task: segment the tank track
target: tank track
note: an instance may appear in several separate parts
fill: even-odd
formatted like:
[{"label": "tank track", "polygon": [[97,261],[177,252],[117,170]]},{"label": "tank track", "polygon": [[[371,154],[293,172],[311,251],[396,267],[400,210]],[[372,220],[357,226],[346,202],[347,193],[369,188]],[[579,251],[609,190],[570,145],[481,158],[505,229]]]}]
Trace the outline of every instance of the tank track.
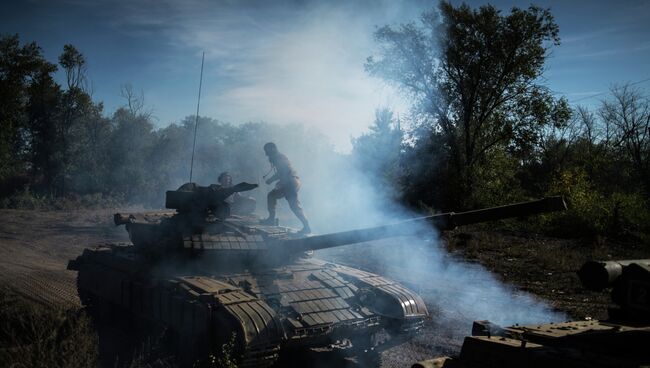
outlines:
[{"label": "tank track", "polygon": [[181,361],[184,355],[195,356],[198,351],[203,356],[220,352],[222,348],[232,337],[232,333],[236,334],[235,352],[241,359],[238,365],[242,367],[270,367],[278,360],[280,348],[280,343],[284,337],[284,331],[274,311],[263,301],[230,284],[206,276],[182,277],[160,280],[151,280],[147,283],[124,277],[124,273],[100,263],[80,270],[78,277],[78,290],[82,303],[89,308],[90,314],[100,318],[98,311],[118,308],[126,312],[130,316],[120,316],[121,319],[131,318],[167,328],[175,337],[175,349],[179,351]]},{"label": "tank track", "polygon": [[199,276],[195,277],[182,277],[177,279],[178,287],[184,290],[197,301],[202,301],[211,307],[213,323],[219,321],[230,320],[232,330],[242,334],[243,345],[240,366],[245,368],[252,367],[270,367],[278,360],[280,348],[280,343],[284,337],[284,332],[280,322],[276,316],[275,311],[263,301],[251,295],[232,285],[209,277]]}]

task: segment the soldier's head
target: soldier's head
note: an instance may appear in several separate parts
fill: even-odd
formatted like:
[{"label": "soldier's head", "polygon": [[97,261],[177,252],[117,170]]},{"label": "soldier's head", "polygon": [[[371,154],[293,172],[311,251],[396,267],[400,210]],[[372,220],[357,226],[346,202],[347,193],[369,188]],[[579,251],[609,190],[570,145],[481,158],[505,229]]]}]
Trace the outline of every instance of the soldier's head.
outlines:
[{"label": "soldier's head", "polygon": [[229,172],[223,172],[219,175],[218,179],[218,183],[222,185],[224,187],[228,187],[232,186],[232,178]]},{"label": "soldier's head", "polygon": [[269,142],[264,145],[264,149],[266,156],[271,157],[277,155],[278,151],[277,147],[274,142]]}]

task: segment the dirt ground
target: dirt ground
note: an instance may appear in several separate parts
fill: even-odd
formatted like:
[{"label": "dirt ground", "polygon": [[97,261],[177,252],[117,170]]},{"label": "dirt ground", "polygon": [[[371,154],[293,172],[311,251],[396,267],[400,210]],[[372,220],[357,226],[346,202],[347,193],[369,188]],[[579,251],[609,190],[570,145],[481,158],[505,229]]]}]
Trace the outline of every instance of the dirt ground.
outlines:
[{"label": "dirt ground", "polygon": [[0,210],[0,285],[36,301],[71,306],[79,306],[75,282],[76,272],[66,270],[67,262],[81,253],[86,246],[115,241],[128,241],[128,236],[123,229],[117,229],[112,223],[112,215],[116,210],[67,211]]},{"label": "dirt ground", "polygon": [[[607,292],[590,292],[582,289],[575,272],[587,259],[621,259],[648,258],[648,250],[631,244],[620,244],[603,241],[568,240],[508,231],[487,230],[483,228],[465,228],[444,234],[442,245],[451,257],[459,257],[469,262],[476,262],[491,271],[493,276],[523,293],[531,294],[574,319],[593,318],[605,318],[609,297]],[[112,215],[117,209],[80,211],[42,211],[0,210],[0,287],[8,288],[37,302],[79,307],[79,300],[76,294],[75,272],[65,270],[67,262],[81,253],[86,246],[109,242],[128,241],[128,236],[122,227],[117,228],[112,223]],[[400,367],[409,366],[416,361],[441,354],[454,354],[458,351],[462,342],[461,336],[469,332],[450,331],[448,323],[441,327],[435,316],[444,306],[435,287],[417,286],[432,315],[423,332],[413,340],[382,353],[381,367]],[[360,247],[344,247],[325,255],[333,260],[345,260],[347,264],[390,276],[413,288],[413,270],[387,270],[384,266],[372,263],[363,253],[370,243]],[[462,321],[463,316],[457,316],[460,325],[469,321]]]},{"label": "dirt ground", "polygon": [[582,287],[576,272],[586,260],[607,260],[644,259],[650,257],[650,249],[637,244],[616,242],[603,239],[562,239],[511,231],[502,231],[468,230],[462,231],[457,230],[449,234],[447,249],[452,253],[459,254],[466,259],[478,262],[496,274],[500,280],[514,285],[520,290],[531,293],[551,304],[555,309],[566,312],[572,319],[603,319],[607,317],[607,307],[610,302],[609,291],[598,292],[588,291]]}]

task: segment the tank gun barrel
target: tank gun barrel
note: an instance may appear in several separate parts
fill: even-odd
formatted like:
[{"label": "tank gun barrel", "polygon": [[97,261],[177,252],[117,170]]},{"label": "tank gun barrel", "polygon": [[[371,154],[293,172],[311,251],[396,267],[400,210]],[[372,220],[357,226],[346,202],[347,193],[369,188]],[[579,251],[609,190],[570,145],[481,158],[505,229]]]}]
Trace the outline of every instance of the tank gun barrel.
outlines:
[{"label": "tank gun barrel", "polygon": [[637,260],[596,261],[589,261],[584,264],[577,273],[584,287],[590,290],[599,291],[607,288],[613,285],[614,281],[623,274],[623,269],[632,264],[641,264],[650,267],[650,259],[639,259]]},{"label": "tank gun barrel", "polygon": [[303,238],[286,240],[281,242],[282,249],[291,252],[297,252],[322,249],[398,236],[415,235],[423,228],[417,225],[430,224],[442,231],[454,229],[456,227],[476,223],[556,211],[566,210],[566,205],[562,196],[554,196],[532,201],[490,208],[457,213],[452,212],[410,219],[387,225],[368,228],[314,236]]},{"label": "tank gun barrel", "polygon": [[191,190],[166,191],[166,208],[183,210],[200,209],[207,208],[213,206],[217,206],[228,197],[235,193],[252,190],[259,185],[253,184],[243,182],[236,185],[229,187],[212,186],[206,187],[192,185]]}]

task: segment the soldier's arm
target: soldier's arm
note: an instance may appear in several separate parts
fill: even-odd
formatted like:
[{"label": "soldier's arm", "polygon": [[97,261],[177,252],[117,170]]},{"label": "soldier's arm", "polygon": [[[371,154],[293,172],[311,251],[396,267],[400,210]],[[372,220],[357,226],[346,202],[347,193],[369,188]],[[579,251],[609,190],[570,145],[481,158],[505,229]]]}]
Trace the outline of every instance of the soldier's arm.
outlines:
[{"label": "soldier's arm", "polygon": [[266,180],[266,183],[269,184],[270,184],[278,180],[279,180],[279,176],[277,172],[276,172],[273,176]]}]

